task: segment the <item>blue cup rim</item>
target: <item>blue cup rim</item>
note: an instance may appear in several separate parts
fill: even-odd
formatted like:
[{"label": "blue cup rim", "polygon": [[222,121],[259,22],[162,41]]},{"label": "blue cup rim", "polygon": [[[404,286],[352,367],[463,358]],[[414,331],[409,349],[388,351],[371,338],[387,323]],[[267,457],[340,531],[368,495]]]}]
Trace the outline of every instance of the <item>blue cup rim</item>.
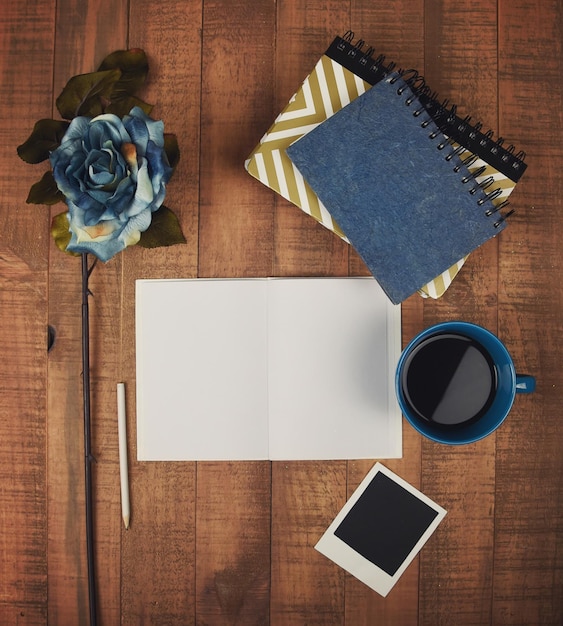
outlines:
[{"label": "blue cup rim", "polygon": [[[415,430],[427,438],[438,443],[450,445],[462,445],[476,442],[486,437],[496,430],[504,422],[512,407],[516,393],[516,371],[512,358],[504,345],[498,337],[484,327],[468,322],[454,320],[435,324],[425,329],[419,333],[410,341],[402,352],[397,365],[395,377],[395,387],[397,400],[405,418]],[[414,347],[429,336],[445,331],[465,334],[483,344],[483,338],[495,346],[495,351],[503,358],[503,376],[509,381],[502,409],[497,409],[498,415],[487,427],[483,428],[483,423],[485,416],[472,425],[458,427],[450,431],[441,427],[424,422],[410,415],[404,399],[401,382],[401,373],[405,361]],[[489,351],[489,346],[483,346]]]}]

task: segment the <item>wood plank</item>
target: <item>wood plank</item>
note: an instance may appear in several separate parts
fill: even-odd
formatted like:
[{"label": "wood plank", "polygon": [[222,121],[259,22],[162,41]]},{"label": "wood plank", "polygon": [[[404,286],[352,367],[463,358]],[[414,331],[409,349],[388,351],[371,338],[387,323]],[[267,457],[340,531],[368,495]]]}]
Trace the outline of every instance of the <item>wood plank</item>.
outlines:
[{"label": "wood plank", "polygon": [[[123,531],[122,546],[122,603],[121,624],[134,626],[140,624],[163,625],[181,623],[186,625],[195,623],[194,591],[195,587],[195,463],[137,463],[134,454],[130,457],[131,523],[129,531]],[[129,450],[136,450],[131,429]],[[134,406],[133,398],[128,393],[129,406]],[[134,417],[134,413],[129,411],[128,418]]]},{"label": "wood plank", "polygon": [[[272,202],[265,202],[260,187],[244,170],[244,161],[254,146],[257,128],[263,126],[271,108],[272,88],[272,44],[274,37],[275,4],[238,0],[230,3],[205,1],[203,15],[201,130],[199,276],[269,276],[272,268]],[[196,529],[196,624],[267,624],[269,619],[270,523],[270,494],[271,472],[269,462],[242,462],[232,464],[199,462],[197,472]],[[229,503],[227,514],[224,503]]]},{"label": "wood plank", "polygon": [[[19,209],[13,203],[0,221],[2,235],[0,243],[0,308],[3,321],[0,337],[0,348],[3,358],[0,367],[2,390],[0,394],[0,438],[1,442],[0,481],[0,554],[0,623],[10,624],[19,622],[36,625],[47,623],[47,570],[45,438],[46,320],[46,263],[28,254],[24,236],[13,236],[21,228],[28,227],[27,238],[30,243],[43,237],[48,228],[45,219],[36,220],[29,211],[16,220],[10,220]],[[13,147],[21,141],[14,135],[8,146]],[[28,192],[21,187],[22,205]],[[11,163],[2,155],[0,163]],[[42,233],[37,232],[37,226],[44,228]]]},{"label": "wood plank", "polygon": [[80,294],[80,265],[77,259],[66,259],[61,255],[52,259],[49,270],[50,282],[56,276],[56,292],[53,284],[49,294],[49,319],[57,333],[57,341],[50,355],[48,378],[50,392],[48,396],[48,451],[49,537],[49,617],[56,623],[85,619],[88,614],[88,599],[86,581],[85,542],[83,440],[81,393]]},{"label": "wood plank", "polygon": [[[264,123],[262,133],[266,131],[279,113],[284,108],[330,44],[336,35],[343,35],[342,27],[349,19],[349,3],[333,0],[329,2],[305,3],[295,1],[281,3],[278,7],[276,30],[275,80],[274,93],[275,111]],[[347,275],[348,270],[349,246],[297,207],[276,194],[274,234],[275,250],[275,275],[292,276]]]},{"label": "wood plank", "polygon": [[[2,235],[0,241],[0,309],[3,321],[0,337],[0,350],[3,356],[0,368],[2,387],[0,394],[0,527],[2,531],[0,537],[0,622],[8,624],[25,619],[28,624],[45,624],[47,613],[47,577],[45,435],[46,311],[46,262],[29,248],[46,236],[48,225],[44,218],[36,219],[32,212],[41,209],[29,207],[15,219],[20,207],[12,203],[0,221]],[[11,133],[9,145],[13,149],[20,141],[16,133]],[[16,186],[24,204],[27,191],[22,184]],[[13,157],[1,154],[1,164],[14,163]],[[23,173],[22,180],[29,181],[28,176]],[[24,130],[18,123],[16,131]]]},{"label": "wood plank", "polygon": [[[456,624],[487,624],[490,619],[494,537],[495,435],[475,444],[458,447],[423,441],[421,490],[449,511],[444,521],[420,554],[420,623],[447,623],[455,606]],[[441,99],[447,98],[458,105],[458,116],[471,115],[474,122],[481,119],[488,129],[497,127],[496,44],[497,40],[496,1],[481,0],[470,5],[452,1],[425,3],[425,60],[424,74],[433,90],[437,90]],[[461,319],[482,325],[495,333],[497,329],[496,307],[498,254],[497,240],[491,240],[471,255],[462,270],[444,296],[436,301],[429,299],[424,303],[424,325],[452,319]]]},{"label": "wood plank", "polygon": [[[359,1],[353,2],[352,19],[357,37],[366,41],[365,47],[374,47],[373,56],[385,55],[387,63],[392,62],[401,68],[422,67],[424,55],[424,3],[420,1],[400,0],[380,7],[374,13],[372,2]],[[392,623],[398,626],[416,625],[418,621],[418,592],[419,564],[417,558],[409,567],[392,591],[385,599],[351,576],[346,582],[346,623],[355,626]],[[420,489],[421,474],[421,438],[403,419],[403,459],[383,460],[384,464],[414,486]],[[422,328],[423,300],[419,295],[414,295],[401,305],[403,346]],[[348,463],[348,498],[373,465],[373,461],[356,461]],[[351,273],[355,275],[370,275],[357,253],[352,252],[350,256]]]},{"label": "wood plank", "polygon": [[[112,623],[120,619],[120,530],[122,526],[120,504],[118,442],[116,416],[117,405],[116,384],[118,380],[121,295],[121,258],[116,258],[104,265],[98,264],[90,279],[90,288],[93,294],[90,300],[90,324],[91,394],[93,411],[92,434],[92,449],[96,462],[94,467],[95,511],[95,543],[98,584],[97,595],[99,621]],[[80,448],[68,446],[68,454],[76,454]],[[73,308],[69,302],[69,311]]]},{"label": "wood plank", "polygon": [[47,495],[45,442],[46,435],[47,309],[47,282],[49,213],[45,207],[25,205],[30,186],[40,178],[45,168],[26,164],[17,157],[16,147],[27,139],[36,120],[51,115],[51,94],[54,3],[46,0],[3,6],[0,24],[0,89],[4,122],[0,130],[0,195],[2,202],[0,221],[0,369],[0,617],[0,623],[39,625],[47,623]]},{"label": "wood plank", "polygon": [[[315,544],[346,500],[346,461],[275,463],[272,467],[272,568],[271,623],[277,625],[303,623],[325,625],[342,623],[344,616],[345,577],[343,571],[313,549]],[[341,24],[348,22],[349,2],[303,3],[296,1],[278,5],[276,32],[275,75],[275,96],[276,110],[265,126],[265,131],[299,87],[336,35],[341,34]],[[275,202],[275,275],[297,276],[318,275],[348,275],[349,246],[298,208],[276,195]]]},{"label": "wood plank", "polygon": [[497,434],[497,463],[494,588],[492,620],[496,624],[563,624],[563,502],[561,488],[563,465],[560,422],[563,321],[563,290],[561,284],[563,265],[561,238],[563,231],[563,184],[558,164],[562,159],[562,128],[563,94],[561,86],[561,44],[563,27],[560,3],[554,1],[535,6],[525,2],[506,2],[499,2],[499,30],[503,34],[499,44],[500,130],[527,152],[528,167],[511,204],[516,210],[505,236],[500,239],[499,329],[501,337],[513,355],[517,371],[536,375],[538,384],[536,394],[517,398],[506,424]]},{"label": "wood plank", "polygon": [[322,626],[342,624],[344,619],[345,583],[345,572],[314,549],[316,543],[346,501],[347,461],[315,462],[311,461],[293,462],[276,462],[272,464],[272,564],[271,625],[308,624]]},{"label": "wood plank", "polygon": [[201,2],[157,4],[143,0],[136,0],[131,5],[129,46],[144,48],[149,58],[150,73],[142,96],[154,106],[152,117],[165,120],[165,132],[176,133],[181,153],[180,161],[168,186],[165,203],[178,217],[187,240],[187,244],[150,250],[132,248],[123,255],[122,376],[128,387],[128,424],[132,518],[130,530],[122,533],[122,624],[146,624],[195,623],[195,513],[196,463],[140,463],[136,461],[134,291],[136,278],[195,277],[197,272],[199,186],[200,87],[201,79]]},{"label": "wood plank", "polygon": [[[81,329],[80,260],[61,254],[53,245],[49,281],[49,315],[61,338],[51,355],[49,374],[48,430],[49,522],[49,619],[56,623],[83,623],[88,619],[88,601],[84,504],[83,422],[81,370]],[[97,577],[97,603],[99,620],[109,623],[119,622],[120,606],[119,580],[120,574],[120,520],[115,387],[118,377],[121,261],[117,257],[104,266],[99,265],[91,276],[90,329],[93,454],[97,461],[93,468],[95,497],[95,550]],[[93,0],[85,4],[69,0],[57,3],[54,87],[56,97],[69,78],[78,73],[94,71],[105,56],[114,50],[125,47],[127,30],[127,2],[109,3]],[[53,208],[53,215],[64,210],[61,205]]]},{"label": "wood plank", "polygon": [[196,527],[197,531],[196,555],[197,571],[196,623],[224,625],[253,624],[268,624],[269,616],[270,569],[270,494],[271,474],[269,462],[261,462],[198,463]]},{"label": "wood plank", "polygon": [[272,203],[265,202],[259,186],[244,170],[244,162],[257,140],[257,129],[269,123],[273,82],[272,61],[272,50],[274,15],[274,2],[257,4],[245,0],[238,0],[225,7],[221,1],[205,3],[203,29],[202,120],[200,188],[201,192],[200,217],[200,249],[199,276],[269,276],[272,271]]}]

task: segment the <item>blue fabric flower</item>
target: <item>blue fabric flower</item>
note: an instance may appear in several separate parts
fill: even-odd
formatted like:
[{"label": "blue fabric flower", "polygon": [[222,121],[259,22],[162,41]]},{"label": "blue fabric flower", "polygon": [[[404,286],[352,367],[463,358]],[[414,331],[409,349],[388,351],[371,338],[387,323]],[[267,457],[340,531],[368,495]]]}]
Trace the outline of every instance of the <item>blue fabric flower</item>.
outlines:
[{"label": "blue fabric flower", "polygon": [[122,119],[112,114],[103,114],[94,118],[78,117],[73,119],[58,148],[51,153],[50,160],[55,180],[67,203],[71,238],[67,250],[79,253],[92,253],[104,262],[125,248],[138,242],[142,233],[150,226],[152,213],[162,205],[165,195],[166,185],[172,173],[164,148],[163,122],[151,120],[139,107],[135,107]]}]

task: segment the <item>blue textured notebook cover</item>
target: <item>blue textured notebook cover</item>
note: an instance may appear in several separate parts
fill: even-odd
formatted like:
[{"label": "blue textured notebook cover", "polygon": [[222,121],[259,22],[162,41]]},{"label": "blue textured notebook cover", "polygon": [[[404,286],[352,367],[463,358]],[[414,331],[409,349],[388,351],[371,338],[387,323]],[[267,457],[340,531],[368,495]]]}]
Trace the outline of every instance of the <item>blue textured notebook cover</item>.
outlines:
[{"label": "blue textured notebook cover", "polygon": [[[470,174],[408,85],[398,74],[391,74],[289,147],[287,154],[335,219],[394,304],[398,304],[503,229],[505,224],[496,212],[487,217],[486,212],[496,208],[472,179],[462,182]],[[436,149],[443,142],[446,148]]]}]

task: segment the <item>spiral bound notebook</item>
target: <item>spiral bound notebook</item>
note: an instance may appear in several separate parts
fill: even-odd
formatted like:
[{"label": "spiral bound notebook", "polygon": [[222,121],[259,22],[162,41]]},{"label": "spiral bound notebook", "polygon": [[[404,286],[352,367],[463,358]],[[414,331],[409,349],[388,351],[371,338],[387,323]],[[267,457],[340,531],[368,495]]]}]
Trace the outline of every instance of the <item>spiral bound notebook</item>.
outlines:
[{"label": "spiral bound notebook", "polygon": [[[353,33],[349,32],[343,38],[337,36],[261,140],[246,162],[245,167],[252,176],[297,206],[346,241],[346,237],[326,208],[287,157],[285,150],[291,143],[307,133],[379,81],[393,68],[394,63],[386,63],[384,55],[373,59],[373,48],[364,49],[364,41],[353,42]],[[491,131],[482,134],[480,124],[471,125],[470,120],[457,117],[454,106],[449,107],[425,93],[425,105],[436,118],[449,124],[450,135],[459,141],[451,140],[454,147],[458,148],[470,171],[475,174],[477,183],[492,182],[498,191],[492,201],[498,205],[505,203],[526,167],[522,153],[515,155],[513,146],[504,149],[502,139],[494,140]],[[460,259],[444,272],[422,287],[419,293],[424,297],[438,298],[443,295],[462,266],[465,259]]]},{"label": "spiral bound notebook", "polygon": [[508,215],[492,202],[497,190],[487,191],[488,183],[479,184],[419,98],[425,91],[415,73],[405,80],[403,73],[392,73],[289,147],[286,152],[346,235],[392,302],[398,305],[429,281],[501,231]]}]

